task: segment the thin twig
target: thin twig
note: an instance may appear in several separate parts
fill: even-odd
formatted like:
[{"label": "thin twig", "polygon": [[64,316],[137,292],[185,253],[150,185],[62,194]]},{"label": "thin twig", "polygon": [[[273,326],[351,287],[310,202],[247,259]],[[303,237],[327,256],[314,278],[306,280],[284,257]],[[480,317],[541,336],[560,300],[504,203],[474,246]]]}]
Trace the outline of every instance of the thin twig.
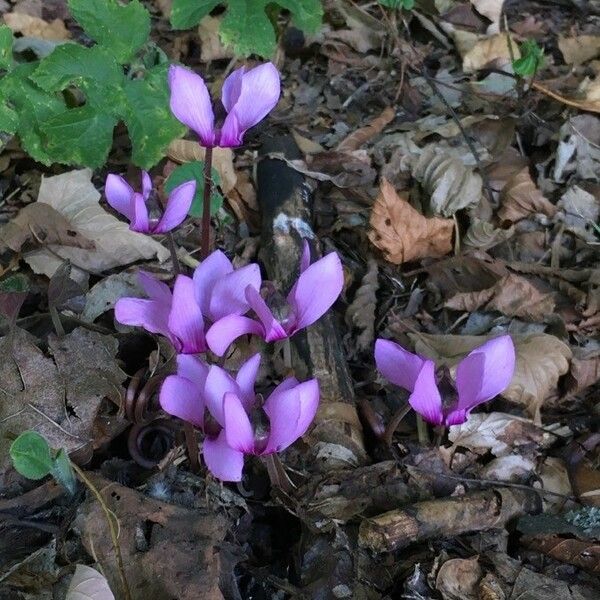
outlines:
[{"label": "thin twig", "polygon": [[168,245],[171,257],[173,273],[173,276],[176,277],[181,273],[181,269],[178,256],[177,254],[177,250],[173,234],[170,231],[167,235]]}]

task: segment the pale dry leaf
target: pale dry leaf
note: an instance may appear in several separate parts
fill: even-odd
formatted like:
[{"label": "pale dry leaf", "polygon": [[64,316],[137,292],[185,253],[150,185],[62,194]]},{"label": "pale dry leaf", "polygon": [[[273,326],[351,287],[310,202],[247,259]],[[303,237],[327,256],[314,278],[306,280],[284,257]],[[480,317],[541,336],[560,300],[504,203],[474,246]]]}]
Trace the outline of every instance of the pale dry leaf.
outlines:
[{"label": "pale dry leaf", "polygon": [[478,600],[478,584],[483,575],[483,571],[479,564],[477,556],[469,559],[463,559],[457,558],[448,560],[443,563],[438,572],[436,578],[435,587],[441,594],[444,600]]},{"label": "pale dry leaf", "polygon": [[[237,178],[233,164],[234,153],[230,148],[215,147],[213,150],[212,161],[212,166],[218,172],[221,179],[221,188],[224,194],[228,193],[236,186]],[[188,140],[177,139],[173,141],[169,146],[167,152],[168,158],[180,164],[195,161],[204,161],[205,153],[205,149],[196,142]]]},{"label": "pale dry leaf", "polygon": [[292,131],[292,135],[301,152],[306,155],[317,154],[325,151],[325,148],[320,144],[304,136],[294,129]]},{"label": "pale dry leaf", "polygon": [[500,20],[505,0],[469,0],[478,13],[488,18],[492,22],[488,28],[487,33],[490,34],[498,33],[500,29]]},{"label": "pale dry leaf", "polygon": [[[493,65],[498,68],[502,68],[511,62],[511,53],[509,47],[507,36],[505,33],[499,33],[477,41],[473,47],[464,54],[463,59],[463,71],[466,73],[473,73],[487,66]],[[518,44],[512,39],[512,49],[515,59],[521,58]]]},{"label": "pale dry leaf", "polygon": [[75,572],[68,588],[65,600],[114,600],[114,596],[106,579],[103,575],[96,570],[86,565],[77,565]]},{"label": "pale dry leaf", "polygon": [[560,35],[558,41],[558,47],[562,54],[566,64],[577,66],[582,64],[600,55],[600,36],[592,35],[581,35],[574,37],[568,37]]},{"label": "pale dry leaf", "polygon": [[462,243],[467,246],[481,250],[487,250],[511,238],[514,234],[514,225],[507,229],[496,228],[491,223],[478,219],[474,219],[471,223],[467,231],[462,239]]},{"label": "pale dry leaf", "polygon": [[482,478],[508,482],[518,482],[529,478],[535,471],[535,464],[533,460],[518,454],[510,454],[510,455],[498,457],[486,464],[481,473]]},{"label": "pale dry leaf", "polygon": [[572,186],[561,197],[557,205],[563,212],[562,219],[565,224],[567,230],[575,234],[579,237],[589,242],[597,242],[598,240],[593,225],[598,223],[600,216],[600,204],[596,198],[588,192],[577,186]]},{"label": "pale dry leaf", "polygon": [[386,107],[379,115],[373,119],[365,126],[360,128],[352,133],[340,142],[336,147],[336,151],[341,152],[350,152],[358,149],[374,137],[383,131],[383,130],[394,118],[396,110],[392,107]]},{"label": "pale dry leaf", "polygon": [[50,22],[47,22],[40,18],[22,13],[13,12],[4,14],[4,21],[9,28],[15,33],[20,33],[25,36],[52,41],[63,41],[68,40],[71,36],[70,32],[67,30],[63,21],[59,19],[55,19]]},{"label": "pale dry leaf", "polygon": [[348,307],[346,311],[345,318],[348,325],[357,329],[360,333],[354,339],[353,337],[357,351],[361,352],[367,350],[373,342],[375,333],[374,329],[376,305],[377,301],[376,295],[379,287],[378,280],[378,265],[376,259],[370,258],[367,263],[367,271],[362,280],[361,284],[356,293],[354,300]]},{"label": "pale dry leaf", "polygon": [[81,169],[42,179],[38,199],[39,203],[49,205],[63,215],[73,228],[95,244],[95,249],[75,248],[60,245],[56,245],[29,254],[24,258],[34,271],[51,277],[66,258],[74,266],[91,273],[100,273],[107,270],[139,261],[155,258],[162,262],[166,261],[170,255],[167,249],[149,236],[131,231],[127,223],[118,219],[103,209],[99,203],[100,195],[91,181],[91,169]]},{"label": "pale dry leaf", "polygon": [[203,18],[198,26],[198,35],[201,45],[201,53],[200,57],[202,62],[210,62],[214,60],[230,59],[234,57],[233,46],[224,46],[219,35],[219,30],[222,18],[217,17],[207,16]]},{"label": "pale dry leaf", "polygon": [[524,168],[509,179],[501,194],[501,206],[498,212],[498,216],[501,220],[511,222],[516,222],[533,214],[541,213],[553,218],[557,211],[557,207],[547,200],[536,186],[532,179],[528,168]]},{"label": "pale dry leaf", "polygon": [[91,323],[99,316],[109,310],[113,309],[117,301],[123,297],[134,297],[142,295],[142,291],[139,285],[137,274],[128,272],[113,274],[97,283],[92,287],[86,295],[84,309],[81,315],[81,319],[86,322]]},{"label": "pale dry leaf", "polygon": [[459,210],[478,205],[481,199],[482,191],[482,178],[470,168],[466,166],[457,158],[444,152],[439,152],[433,144],[426,148],[418,159],[416,159],[412,170],[413,177],[420,182],[423,188],[429,196],[429,206],[434,214],[448,217],[454,214]]},{"label": "pale dry leaf", "polygon": [[326,29],[324,34],[326,40],[339,40],[347,44],[359,53],[366,53],[372,50],[380,49],[385,33],[380,21],[372,16],[367,12],[352,4],[344,2],[341,0],[334,0],[335,9],[342,15],[345,24],[345,28],[339,29]]},{"label": "pale dry leaf", "polygon": [[371,242],[384,253],[385,259],[395,264],[399,264],[426,257],[441,257],[451,252],[454,227],[454,221],[450,219],[443,219],[438,217],[426,218],[411,206],[406,199],[400,196],[386,179],[381,182],[380,192],[374,203],[370,219],[371,230],[368,235]]},{"label": "pale dry leaf", "polygon": [[[565,496],[572,496],[573,492],[564,460],[556,457],[547,456],[544,460],[539,469],[539,476],[543,485],[543,489]],[[564,498],[560,498],[552,495],[545,495],[543,499],[544,503],[545,511],[562,509],[564,505]]]}]

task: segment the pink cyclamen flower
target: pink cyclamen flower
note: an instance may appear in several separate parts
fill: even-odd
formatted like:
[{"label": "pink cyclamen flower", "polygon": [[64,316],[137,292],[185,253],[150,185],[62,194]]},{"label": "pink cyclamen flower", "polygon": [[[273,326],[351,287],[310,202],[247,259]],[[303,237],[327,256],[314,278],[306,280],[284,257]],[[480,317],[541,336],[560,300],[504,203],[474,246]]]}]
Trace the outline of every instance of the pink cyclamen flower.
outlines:
[{"label": "pink cyclamen flower", "polygon": [[269,62],[248,70],[242,67],[232,72],[224,81],[221,100],[227,114],[221,128],[215,127],[215,118],[209,91],[201,76],[183,67],[174,65],[169,68],[170,109],[177,119],[197,134],[202,145],[206,147],[236,147],[241,145],[246,131],[261,121],[276,105],[280,96],[280,78],[276,67]]},{"label": "pink cyclamen flower", "polygon": [[268,289],[267,300],[263,298],[256,287],[246,286],[245,291],[245,298],[256,315],[256,320],[237,314],[232,314],[216,321],[207,333],[207,342],[211,350],[219,356],[223,355],[230,344],[241,335],[248,334],[260,335],[268,342],[284,339],[293,335],[298,331],[312,324],[325,314],[337,299],[343,288],[344,279],[342,265],[337,253],[333,252],[310,265],[310,249],[306,240],[300,263],[300,275],[286,298]]},{"label": "pink cyclamen flower", "polygon": [[192,278],[182,275],[177,276],[172,293],[167,285],[155,279],[146,273],[140,272],[140,282],[149,299],[129,298],[122,298],[115,304],[115,316],[118,322],[123,324],[142,327],[150,332],[161,334],[168,338],[179,353],[188,354],[204,352],[208,349],[205,336],[205,329],[208,324],[231,314],[241,314],[250,309],[243,292],[247,287],[260,288],[261,278],[258,265],[252,264],[236,270],[222,251],[218,250],[207,257],[196,269]]},{"label": "pink cyclamen flower", "polygon": [[186,182],[176,187],[169,196],[166,208],[160,217],[155,217],[147,205],[152,193],[152,183],[149,175],[146,171],[142,171],[142,192],[137,192],[120,176],[111,173],[106,178],[105,191],[107,201],[112,208],[126,217],[130,222],[130,229],[137,232],[149,234],[161,234],[172,230],[183,222],[188,213],[193,200],[196,188],[196,181]]},{"label": "pink cyclamen flower", "polygon": [[458,363],[455,383],[457,398],[445,408],[436,380],[435,365],[433,361],[407,351],[397,344],[388,340],[378,339],[375,345],[375,359],[378,370],[386,379],[410,392],[409,402],[412,408],[428,422],[437,425],[444,424],[448,426],[465,423],[471,410],[480,404],[490,400],[505,390],[511,382],[515,368],[515,349],[510,335],[504,335],[488,341],[472,351]]},{"label": "pink cyclamen flower", "polygon": [[206,435],[203,445],[204,460],[211,473],[223,481],[241,481],[245,454],[266,455],[285,450],[306,432],[317,411],[319,399],[318,383],[315,379],[300,383],[295,378],[288,378],[275,388],[264,403],[254,392],[254,385],[260,363],[260,355],[256,354],[244,363],[234,378],[225,370],[215,365],[211,366],[193,357],[178,356],[178,374],[167,377],[161,389],[160,400],[162,408],[168,413],[183,419],[202,429]]}]

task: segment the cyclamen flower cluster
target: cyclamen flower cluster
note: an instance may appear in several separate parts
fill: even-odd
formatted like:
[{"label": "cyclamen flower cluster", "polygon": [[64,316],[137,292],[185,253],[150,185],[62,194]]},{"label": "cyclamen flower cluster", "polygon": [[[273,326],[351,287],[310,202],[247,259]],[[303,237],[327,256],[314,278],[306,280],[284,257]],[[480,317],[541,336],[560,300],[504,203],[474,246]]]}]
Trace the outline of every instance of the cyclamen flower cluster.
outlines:
[{"label": "cyclamen flower cluster", "polygon": [[[301,272],[286,299],[277,295],[269,281],[263,285],[258,265],[252,264],[236,270],[223,252],[217,250],[197,267],[192,278],[182,275],[177,276],[172,292],[167,285],[142,272],[139,280],[149,298],[121,298],[115,306],[115,318],[122,324],[138,326],[169,339],[177,351],[177,374],[167,377],[160,391],[160,402],[164,411],[189,422],[204,432],[203,453],[207,467],[217,477],[225,481],[241,480],[244,454],[265,455],[284,450],[306,432],[317,411],[319,399],[319,388],[316,378],[302,383],[294,378],[288,378],[278,385],[264,401],[253,391],[261,356],[256,354],[242,366],[234,378],[222,368],[191,355],[211,350],[222,356],[232,341],[241,335],[249,333],[260,335],[267,341],[288,337],[318,320],[334,303],[343,288],[343,269],[337,253],[331,253],[310,265],[310,245],[305,241],[301,262]],[[274,312],[286,315],[280,322]],[[243,316],[251,310],[257,318]],[[269,307],[269,302],[275,298],[277,303]],[[314,294],[318,284],[321,294]]]}]

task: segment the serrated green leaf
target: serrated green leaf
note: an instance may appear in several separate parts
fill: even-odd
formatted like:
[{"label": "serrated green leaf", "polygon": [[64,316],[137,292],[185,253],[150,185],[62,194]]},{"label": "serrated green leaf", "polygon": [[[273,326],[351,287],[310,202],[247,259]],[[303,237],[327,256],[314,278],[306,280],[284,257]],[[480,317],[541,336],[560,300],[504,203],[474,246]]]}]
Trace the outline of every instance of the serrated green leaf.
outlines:
[{"label": "serrated green leaf", "polygon": [[[204,187],[204,174],[203,176],[204,165],[204,161],[192,161],[177,167],[169,176],[164,185],[166,192],[170,194],[177,186],[192,180],[196,180],[196,192],[188,214],[196,219],[202,217]],[[220,209],[223,203],[223,199],[216,186],[220,185],[220,178],[218,172],[213,168],[211,172],[213,187],[210,200],[210,209],[211,215],[215,215]]]},{"label": "serrated green leaf", "polygon": [[89,48],[76,44],[71,43],[58,46],[49,56],[41,60],[31,79],[41,88],[46,91],[61,91],[72,84],[78,87],[85,93],[87,102],[100,106],[119,104],[118,97],[125,80],[122,69],[108,51],[99,45]]},{"label": "serrated green leaf", "polygon": [[276,40],[274,28],[265,12],[267,1],[263,0],[234,0],[229,3],[228,10],[221,24],[220,36],[224,44],[233,46],[236,54],[243,55],[257,54],[261,56],[271,56],[276,46]]},{"label": "serrated green leaf", "polygon": [[147,72],[143,80],[128,81],[125,87],[126,107],[124,118],[132,143],[132,161],[138,166],[145,169],[149,169],[165,156],[166,148],[171,141],[183,135],[185,129],[173,116],[169,108],[169,94],[167,82],[167,65],[160,65]]},{"label": "serrated green leaf", "polygon": [[66,110],[41,124],[40,129],[47,142],[46,149],[54,161],[66,164],[87,166],[93,168],[100,167],[105,163],[112,144],[113,130],[118,121],[114,115],[98,111],[96,107],[86,105],[81,107]]},{"label": "serrated green leaf", "polygon": [[138,0],[131,0],[126,4],[122,4],[114,0],[67,0],[73,16],[89,36],[111,53],[119,63],[124,64],[144,45],[150,35],[150,14]]},{"label": "serrated green leaf", "polygon": [[53,465],[51,473],[56,480],[72,494],[74,494],[76,490],[76,478],[69,458],[67,453],[64,449],[58,450],[58,452],[53,461]]},{"label": "serrated green leaf", "polygon": [[13,60],[12,55],[13,36],[12,31],[7,25],[0,25],[0,70],[4,69],[7,70],[11,68]]},{"label": "serrated green leaf", "polygon": [[292,13],[292,22],[300,29],[307,32],[313,33],[317,31],[322,24],[323,12],[323,8],[321,0],[277,0],[278,4]]},{"label": "serrated green leaf", "polygon": [[217,6],[222,2],[219,0],[173,0],[170,19],[171,24],[174,29],[187,29],[196,25]]},{"label": "serrated green leaf", "polygon": [[13,109],[8,106],[0,99],[0,132],[10,134],[14,134],[17,130],[19,123],[19,118],[17,113]]},{"label": "serrated green leaf", "polygon": [[38,480],[43,478],[51,473],[53,466],[53,462],[49,445],[43,436],[33,431],[27,431],[18,436],[11,445],[9,450],[12,461],[15,468],[20,474],[29,479]]}]

